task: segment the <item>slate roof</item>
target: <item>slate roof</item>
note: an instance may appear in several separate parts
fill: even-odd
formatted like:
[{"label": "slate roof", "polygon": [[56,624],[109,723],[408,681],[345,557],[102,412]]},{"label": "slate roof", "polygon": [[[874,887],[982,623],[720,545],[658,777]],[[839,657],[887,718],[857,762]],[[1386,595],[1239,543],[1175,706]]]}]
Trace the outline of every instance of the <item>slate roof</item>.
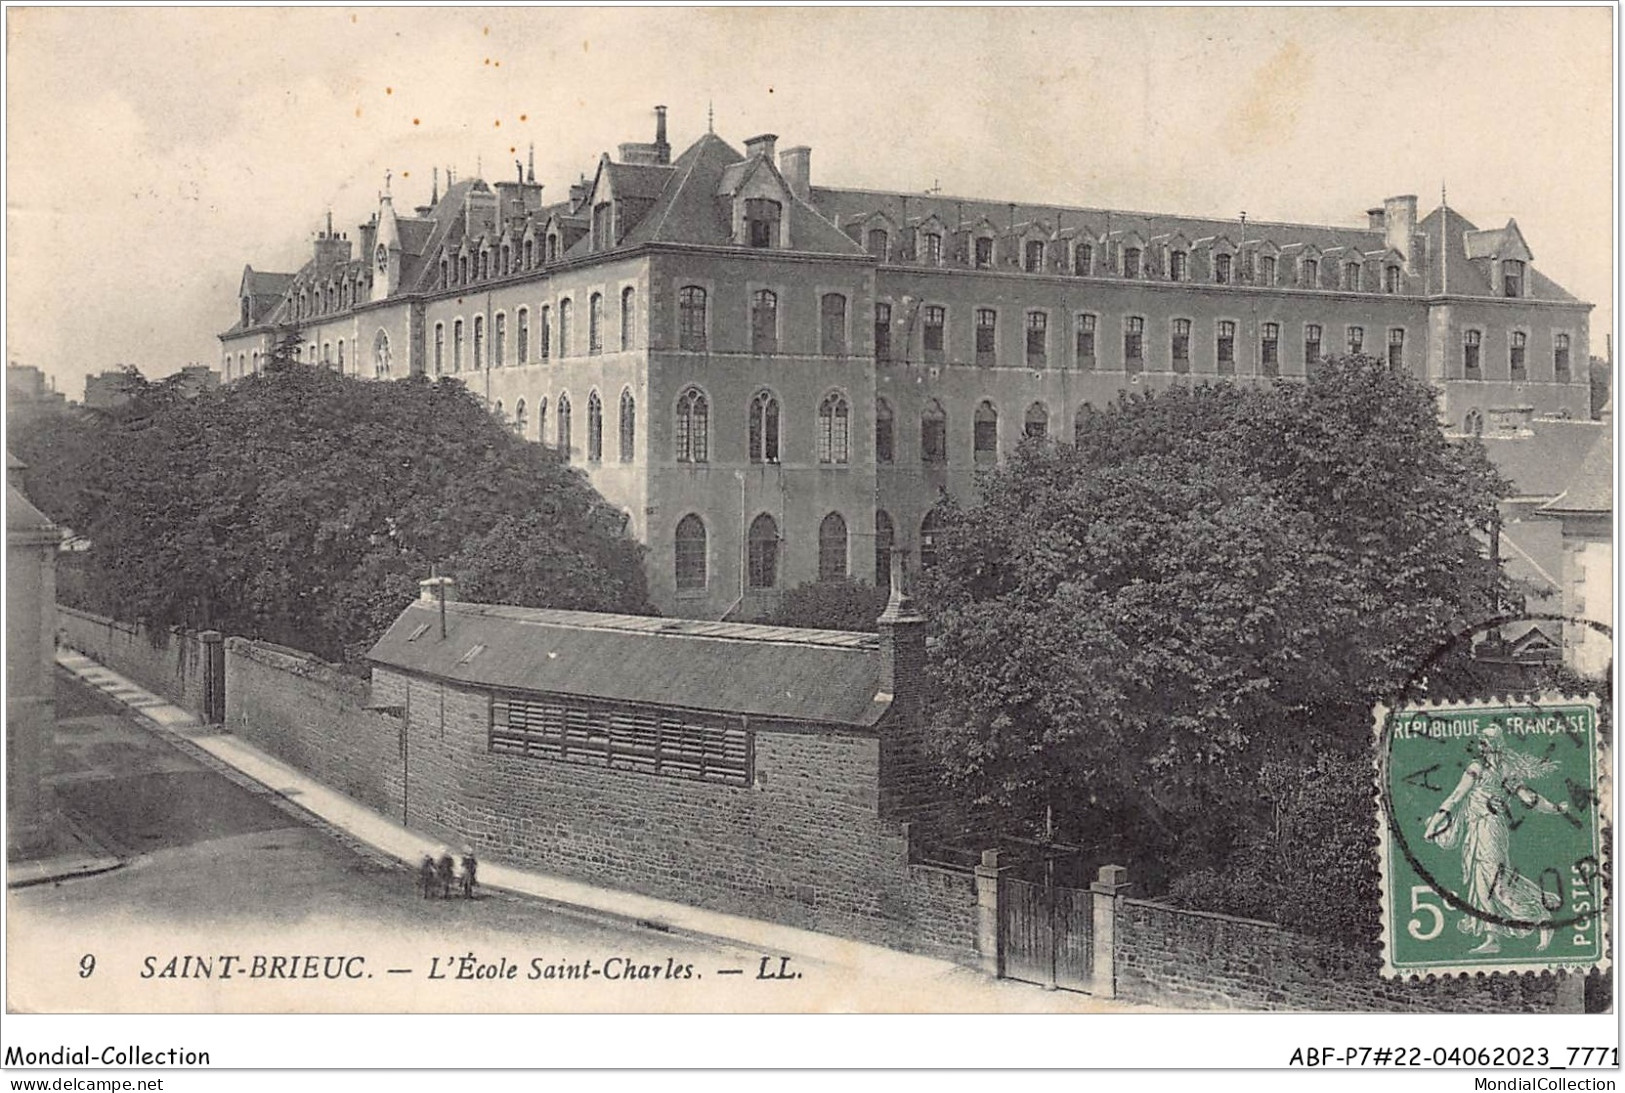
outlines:
[{"label": "slate roof", "polygon": [[[1469,257],[1468,236],[1473,235],[1475,253],[1484,253],[1485,241],[1493,239],[1497,245],[1506,237],[1508,228],[1484,233],[1454,209],[1442,206],[1421,219],[1418,228],[1427,240],[1426,293],[1432,295],[1448,292],[1453,295],[1495,296],[1500,294],[1491,283],[1491,259],[1487,257]],[[1581,302],[1577,298],[1531,265],[1526,268],[1526,294],[1531,299],[1569,302]]]},{"label": "slate roof", "polygon": [[447,602],[447,637],[440,639],[438,604],[416,601],[406,609],[368,654],[374,663],[473,686],[540,692],[804,722],[873,726],[889,708],[890,700],[877,697],[879,678],[878,639],[876,635],[571,611]]},{"label": "slate roof", "polygon": [[1606,424],[1594,421],[1539,419],[1532,423],[1530,435],[1504,437],[1487,435],[1481,438],[1492,463],[1512,484],[1511,497],[1552,498],[1570,488],[1589,451],[1600,442],[1607,446],[1610,430]]},{"label": "slate roof", "polygon": [[1544,515],[1600,515],[1613,513],[1613,474],[1611,437],[1605,432],[1591,447],[1566,490],[1553,501],[1542,507],[1539,512]]},{"label": "slate roof", "polygon": [[36,508],[16,486],[7,484],[6,525],[8,531],[53,531],[57,528],[41,511]]}]

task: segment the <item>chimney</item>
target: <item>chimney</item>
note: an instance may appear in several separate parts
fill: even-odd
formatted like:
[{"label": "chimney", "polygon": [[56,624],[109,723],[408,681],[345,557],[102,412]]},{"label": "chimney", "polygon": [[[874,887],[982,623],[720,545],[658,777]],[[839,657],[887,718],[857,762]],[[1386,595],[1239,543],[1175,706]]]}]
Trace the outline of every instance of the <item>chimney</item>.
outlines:
[{"label": "chimney", "polygon": [[571,186],[569,192],[572,212],[579,211],[587,196],[588,186],[583,175],[581,180]]},{"label": "chimney", "polygon": [[780,153],[779,160],[780,172],[785,178],[792,192],[797,199],[807,203],[810,199],[810,161],[811,149],[807,146],[796,146]]},{"label": "chimney", "polygon": [[1385,209],[1382,207],[1375,207],[1367,210],[1368,222],[1368,230],[1375,231],[1383,231],[1385,227]]},{"label": "chimney", "polygon": [[418,602],[423,603],[440,603],[443,589],[444,599],[448,601],[454,601],[453,590],[455,582],[452,578],[445,576],[432,576],[419,581],[420,591]]},{"label": "chimney", "polygon": [[747,156],[763,156],[770,160],[776,159],[776,134],[763,134],[747,139],[745,143]]},{"label": "chimney", "polygon": [[369,221],[358,226],[360,245],[360,254],[370,262],[376,237],[377,227],[377,219],[375,214]]},{"label": "chimney", "polygon": [[890,709],[880,729],[879,805],[883,815],[903,822],[932,813],[932,803],[940,794],[922,710],[926,662],[925,620],[914,610],[911,597],[903,590],[904,550],[894,547],[891,556],[891,589],[887,605],[877,621],[879,634],[879,675],[877,700],[890,699]]},{"label": "chimney", "polygon": [[314,258],[318,268],[350,261],[350,242],[333,231],[331,211],[327,214],[326,229],[317,233],[314,250]]},{"label": "chimney", "polygon": [[663,105],[658,105],[654,108],[656,116],[656,130],[654,142],[656,161],[659,165],[668,165],[670,161],[670,147],[667,135],[667,107]]},{"label": "chimney", "polygon": [[1413,240],[1417,223],[1417,198],[1414,194],[1385,198],[1384,213],[1385,244],[1400,254],[1404,259],[1407,272],[1412,272]]}]

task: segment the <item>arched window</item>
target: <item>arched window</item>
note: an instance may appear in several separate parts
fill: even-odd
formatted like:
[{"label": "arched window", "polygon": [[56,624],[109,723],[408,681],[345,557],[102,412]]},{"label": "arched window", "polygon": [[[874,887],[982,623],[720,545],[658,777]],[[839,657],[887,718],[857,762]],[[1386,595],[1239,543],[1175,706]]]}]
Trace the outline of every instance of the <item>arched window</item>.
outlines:
[{"label": "arched window", "polygon": [[892,409],[886,400],[881,399],[876,402],[875,419],[875,461],[880,464],[891,464],[894,460],[894,418]]},{"label": "arched window", "polygon": [[506,363],[506,314],[500,312],[494,317],[493,344],[493,367],[504,367]]},{"label": "arched window", "polygon": [[523,397],[516,401],[514,412],[514,431],[519,437],[524,438],[526,434],[527,422],[527,412],[526,401]]},{"label": "arched window", "polygon": [[706,321],[707,295],[705,288],[690,285],[679,289],[679,347],[684,350],[703,351],[707,346]]},{"label": "arched window", "polygon": [[603,299],[601,293],[592,293],[589,299],[589,354],[601,354],[603,347],[602,331],[603,323]]},{"label": "arched window", "polygon": [[1463,430],[1467,435],[1476,436],[1483,436],[1484,420],[1481,411],[1476,407],[1470,409],[1464,419]]},{"label": "arched window", "polygon": [[776,586],[779,535],[776,523],[770,515],[762,513],[753,520],[748,531],[748,587],[761,589],[772,588]]},{"label": "arched window", "polygon": [[818,579],[822,581],[843,579],[847,574],[847,525],[840,513],[830,512],[822,521],[819,528],[818,547],[819,568]]},{"label": "arched window", "polygon": [[336,363],[338,371],[343,374],[345,366],[345,343],[343,338],[337,340],[337,352]]},{"label": "arched window", "polygon": [[391,352],[389,338],[384,330],[379,330],[375,336],[374,345],[374,352],[375,374],[379,377],[389,377],[391,370]]},{"label": "arched window", "polygon": [[874,564],[875,568],[874,583],[879,588],[889,588],[891,560],[895,537],[894,525],[888,513],[881,509],[877,509],[875,515],[875,543]]},{"label": "arched window", "polygon": [[485,367],[485,348],[484,339],[485,327],[483,315],[476,315],[473,320],[471,367],[476,371]]},{"label": "arched window", "polygon": [[847,351],[846,312],[846,297],[837,293],[829,293],[822,296],[820,308],[821,319],[820,334],[820,352],[826,355],[845,355]]},{"label": "arched window", "polygon": [[466,284],[469,279],[469,259],[467,255],[459,255],[458,260],[458,275],[459,283]]},{"label": "arched window", "polygon": [[561,454],[565,456],[566,460],[570,459],[572,454],[571,421],[571,404],[567,393],[561,393],[557,400],[556,423],[556,445]]},{"label": "arched window", "polygon": [[442,375],[444,368],[445,346],[445,327],[443,322],[435,324],[434,331],[433,367],[434,375]]},{"label": "arched window", "polygon": [[1043,402],[1034,402],[1026,411],[1024,423],[1024,436],[1031,439],[1044,439],[1047,435],[1049,413]]},{"label": "arched window", "polygon": [[674,538],[674,564],[676,587],[679,592],[704,590],[707,578],[707,535],[704,523],[700,516],[691,513],[685,516],[677,526]]},{"label": "arched window", "polygon": [[749,449],[751,463],[780,463],[780,413],[779,402],[771,392],[765,390],[758,393],[751,402],[749,424]]},{"label": "arched window", "polygon": [[751,351],[758,354],[775,354],[778,350],[777,317],[777,296],[771,290],[764,289],[755,291],[753,296],[751,318]]},{"label": "arched window", "polygon": [[529,312],[527,308],[520,308],[517,313],[516,328],[516,363],[522,365],[528,363],[529,347]]},{"label": "arched window", "polygon": [[675,438],[676,442],[676,460],[681,463],[704,463],[708,461],[708,401],[703,392],[691,386],[681,393],[677,401]]},{"label": "arched window", "polygon": [[922,570],[932,568],[936,564],[940,521],[936,511],[932,510],[925,515],[920,528],[919,543],[919,564]]},{"label": "arched window", "polygon": [[449,287],[450,279],[450,264],[448,258],[442,257],[439,264],[440,270],[440,287],[443,288]]},{"label": "arched window", "polygon": [[525,269],[531,269],[534,265],[534,255],[535,253],[534,240],[526,238],[523,244],[523,261]]},{"label": "arched window", "polygon": [[619,455],[621,463],[630,463],[634,461],[635,445],[635,401],[630,388],[624,388],[619,399]]},{"label": "arched window", "polygon": [[588,426],[587,457],[589,462],[594,463],[602,462],[602,403],[598,392],[595,388],[589,395],[588,410]]},{"label": "arched window", "polygon": [[536,406],[536,436],[539,443],[546,444],[548,408],[548,399],[543,396],[538,399]]},{"label": "arched window", "polygon": [[948,462],[947,435],[947,421],[945,412],[939,402],[931,400],[922,411],[921,422],[921,461],[928,464],[940,464]]},{"label": "arched window", "polygon": [[567,298],[559,302],[559,356],[562,358],[570,356],[573,321],[573,301]]},{"label": "arched window", "polygon": [[850,458],[850,415],[849,406],[844,396],[837,392],[832,392],[824,398],[819,407],[817,442],[819,462],[825,464],[847,464]]},{"label": "arched window", "polygon": [[549,306],[540,307],[538,331],[540,340],[539,351],[539,358],[544,361],[549,359],[551,352],[551,319]]},{"label": "arched window", "polygon": [[626,286],[621,293],[620,326],[620,350],[625,351],[632,349],[634,345],[634,334],[636,322],[635,313],[635,289]]},{"label": "arched window", "polygon": [[454,373],[461,371],[463,366],[464,322],[460,317],[453,322],[453,365],[452,369]]},{"label": "arched window", "polygon": [[975,411],[973,427],[973,451],[974,463],[983,464],[996,462],[998,457],[998,414],[991,401],[983,400]]},{"label": "arched window", "polygon": [[502,400],[498,399],[495,403],[493,413],[498,422],[506,423],[506,417]]}]

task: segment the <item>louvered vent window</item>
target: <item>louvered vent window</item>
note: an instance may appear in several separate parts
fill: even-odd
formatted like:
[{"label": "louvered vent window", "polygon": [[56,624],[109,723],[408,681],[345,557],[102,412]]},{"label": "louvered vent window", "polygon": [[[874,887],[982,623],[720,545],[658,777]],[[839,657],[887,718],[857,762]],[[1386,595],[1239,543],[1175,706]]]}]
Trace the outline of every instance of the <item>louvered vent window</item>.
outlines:
[{"label": "louvered vent window", "polygon": [[746,787],[752,780],[753,752],[751,734],[741,719],[625,707],[577,700],[531,700],[499,695],[492,699],[489,744],[491,752],[632,771],[673,778]]}]

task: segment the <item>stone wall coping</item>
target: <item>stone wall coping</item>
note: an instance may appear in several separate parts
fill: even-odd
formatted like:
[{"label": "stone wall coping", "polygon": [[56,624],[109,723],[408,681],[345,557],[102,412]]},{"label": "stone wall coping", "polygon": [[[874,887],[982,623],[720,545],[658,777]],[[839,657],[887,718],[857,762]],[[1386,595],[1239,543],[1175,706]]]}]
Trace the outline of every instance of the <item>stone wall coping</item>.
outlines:
[{"label": "stone wall coping", "polygon": [[1237,925],[1258,928],[1293,937],[1302,937],[1310,942],[1314,940],[1289,929],[1277,923],[1235,916],[1222,913],[1185,908],[1149,899],[1126,897],[1120,897],[1125,904],[1143,907],[1175,915],[1219,921]]}]

